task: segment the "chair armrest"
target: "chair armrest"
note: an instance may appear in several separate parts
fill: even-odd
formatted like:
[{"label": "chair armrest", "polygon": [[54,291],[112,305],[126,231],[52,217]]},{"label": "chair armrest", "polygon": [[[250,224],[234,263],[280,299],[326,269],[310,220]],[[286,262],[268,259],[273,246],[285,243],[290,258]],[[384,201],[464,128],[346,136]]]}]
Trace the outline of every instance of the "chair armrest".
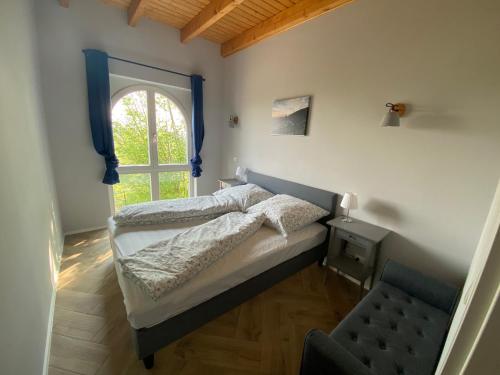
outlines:
[{"label": "chair armrest", "polygon": [[302,359],[300,375],[371,375],[367,367],[364,365],[349,352],[333,339],[320,330],[312,330],[306,335]]},{"label": "chair armrest", "polygon": [[442,310],[451,315],[453,311],[459,295],[459,288],[425,275],[413,269],[406,267],[401,264],[391,260],[386,261],[380,280],[389,284],[437,308]]}]

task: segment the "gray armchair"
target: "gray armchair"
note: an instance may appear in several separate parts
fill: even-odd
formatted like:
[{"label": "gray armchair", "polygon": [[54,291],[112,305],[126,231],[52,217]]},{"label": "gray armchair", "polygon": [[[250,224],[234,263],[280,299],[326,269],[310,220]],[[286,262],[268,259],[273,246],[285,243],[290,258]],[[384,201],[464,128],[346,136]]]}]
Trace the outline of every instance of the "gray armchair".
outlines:
[{"label": "gray armchair", "polygon": [[385,266],[380,281],[340,324],[328,335],[318,330],[313,330],[308,333],[305,340],[301,369],[301,375],[432,375],[437,364],[459,294],[459,289],[429,277],[393,261],[389,260]]}]

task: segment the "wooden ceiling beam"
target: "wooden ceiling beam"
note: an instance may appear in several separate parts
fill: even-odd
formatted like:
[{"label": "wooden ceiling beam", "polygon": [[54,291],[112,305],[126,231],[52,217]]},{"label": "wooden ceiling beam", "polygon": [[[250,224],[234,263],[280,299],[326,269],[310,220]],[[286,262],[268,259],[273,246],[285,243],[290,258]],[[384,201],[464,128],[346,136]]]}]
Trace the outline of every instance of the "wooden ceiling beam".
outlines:
[{"label": "wooden ceiling beam", "polygon": [[202,33],[243,2],[245,0],[212,0],[206,7],[202,9],[200,13],[196,16],[181,29],[181,42],[185,43]]},{"label": "wooden ceiling beam", "polygon": [[128,24],[131,26],[136,26],[139,20],[143,15],[144,14],[145,6],[148,0],[132,0],[129,6],[128,11]]},{"label": "wooden ceiling beam", "polygon": [[264,39],[282,32],[316,17],[352,1],[353,0],[303,0],[298,2],[293,6],[258,24],[239,35],[221,45],[221,56],[227,57]]},{"label": "wooden ceiling beam", "polygon": [[69,0],[59,0],[60,7],[61,6],[67,8],[69,8]]}]

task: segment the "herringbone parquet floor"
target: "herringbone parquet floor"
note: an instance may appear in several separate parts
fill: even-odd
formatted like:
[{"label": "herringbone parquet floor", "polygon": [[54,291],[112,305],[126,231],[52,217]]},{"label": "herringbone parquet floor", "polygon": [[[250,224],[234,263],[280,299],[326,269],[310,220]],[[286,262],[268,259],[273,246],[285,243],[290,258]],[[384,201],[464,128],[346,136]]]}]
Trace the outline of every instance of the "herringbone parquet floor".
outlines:
[{"label": "herringbone parquet floor", "polygon": [[165,348],[155,355],[155,369],[147,371],[136,357],[131,342],[129,328],[120,290],[117,281],[107,232],[102,230],[67,237],[59,278],[51,350],[50,375],[99,374],[184,374],[298,374],[304,335],[310,328],[319,328],[330,332],[355,304],[358,295],[356,286],[333,274],[324,286],[323,279],[325,270],[313,265],[296,274]]}]

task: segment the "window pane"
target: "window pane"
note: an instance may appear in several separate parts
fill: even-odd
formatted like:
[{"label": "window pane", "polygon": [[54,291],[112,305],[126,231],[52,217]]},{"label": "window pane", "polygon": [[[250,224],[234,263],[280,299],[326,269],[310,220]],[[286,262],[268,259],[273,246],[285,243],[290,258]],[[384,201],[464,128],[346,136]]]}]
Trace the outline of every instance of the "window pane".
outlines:
[{"label": "window pane", "polygon": [[120,174],[120,183],[113,185],[113,193],[114,197],[115,211],[120,210],[123,206],[142,202],[151,201],[151,181],[150,174],[146,173],[147,174]]},{"label": "window pane", "polygon": [[147,115],[148,111],[147,104],[147,92],[143,90],[130,93],[125,96],[118,101],[113,108],[112,113],[114,143],[115,147],[115,151],[121,166],[132,165],[149,165],[148,122]]},{"label": "window pane", "polygon": [[160,187],[159,191],[161,200],[167,199],[184,198],[189,196],[189,172],[185,171],[181,171],[177,172],[163,172],[159,173],[159,181]]},{"label": "window pane", "polygon": [[156,121],[157,123],[157,136],[158,158],[159,164],[188,164],[187,149],[187,132],[186,121],[179,107],[165,96],[155,92]]}]

